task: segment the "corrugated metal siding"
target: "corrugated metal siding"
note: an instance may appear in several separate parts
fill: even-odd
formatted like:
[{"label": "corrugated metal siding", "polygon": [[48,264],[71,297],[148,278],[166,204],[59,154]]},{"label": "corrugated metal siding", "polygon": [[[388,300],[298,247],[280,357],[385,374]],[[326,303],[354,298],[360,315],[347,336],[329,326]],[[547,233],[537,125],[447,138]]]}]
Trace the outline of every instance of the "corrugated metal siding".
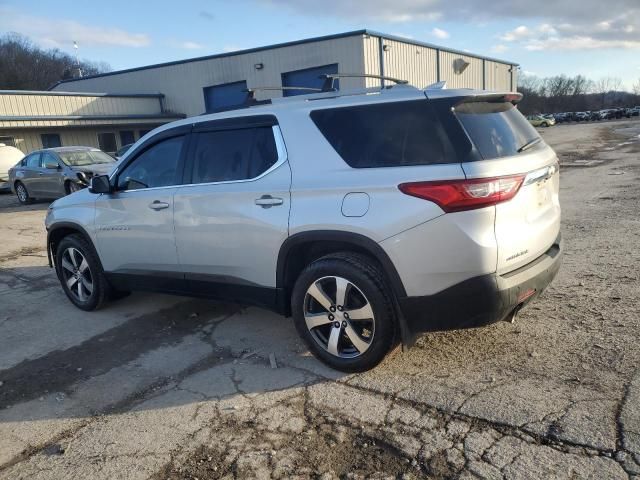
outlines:
[{"label": "corrugated metal siding", "polygon": [[49,128],[38,130],[1,130],[0,135],[13,137],[15,139],[16,147],[26,154],[39,149],[43,148],[40,135],[44,133],[55,133],[60,135],[61,141],[63,146],[82,146],[99,147],[97,135],[100,133],[115,133],[118,148],[122,147],[119,134],[120,130],[134,130],[136,139],[140,138],[139,133],[141,129],[149,130],[159,125],[125,125],[120,128],[115,128],[108,126],[103,128],[89,129],[73,129],[57,130],[54,128]]},{"label": "corrugated metal siding", "polygon": [[159,121],[158,117],[154,117],[147,119],[122,119],[100,120],[19,120],[4,121],[0,120],[0,133],[7,129],[19,128],[21,129],[40,128],[83,127],[93,126],[130,125],[133,121],[136,124],[142,124],[157,125],[179,119],[178,118],[170,119],[163,121]]},{"label": "corrugated metal siding", "polygon": [[[387,46],[387,50],[383,51],[385,75],[396,78],[407,80],[410,84],[419,88],[423,88],[437,81],[437,51],[432,48],[410,44],[392,40],[384,39],[383,44]],[[379,64],[378,69],[375,73],[379,73]]]},{"label": "corrugated metal siding", "polygon": [[486,60],[485,64],[486,80],[486,87],[488,90],[511,91],[511,71],[510,73],[511,66],[501,63]]},{"label": "corrugated metal siding", "polygon": [[[168,110],[186,114],[190,116],[205,112],[203,87],[246,80],[249,88],[261,86],[281,86],[281,73],[290,71],[335,63],[339,64],[340,72],[363,72],[363,47],[362,36],[354,36],[290,46],[269,50],[147,69],[101,77],[77,80],[59,85],[54,90],[69,90],[87,92],[130,93],[163,93],[165,97],[165,106]],[[341,88],[356,88],[362,86],[362,79],[341,79]],[[270,91],[257,94],[258,99],[282,96],[279,92]],[[259,70],[255,69],[254,65],[262,62],[263,68]]]},{"label": "corrugated metal siding", "polygon": [[53,115],[108,115],[157,114],[161,113],[159,98],[113,97],[99,97],[64,95],[38,95],[8,94],[0,92],[0,116],[30,116]]},{"label": "corrugated metal siding", "polygon": [[[483,89],[483,60],[474,57],[450,52],[440,51],[440,58],[441,80],[446,81],[449,88],[472,88]],[[453,64],[457,58],[462,58],[471,64],[461,74],[455,74]]]}]

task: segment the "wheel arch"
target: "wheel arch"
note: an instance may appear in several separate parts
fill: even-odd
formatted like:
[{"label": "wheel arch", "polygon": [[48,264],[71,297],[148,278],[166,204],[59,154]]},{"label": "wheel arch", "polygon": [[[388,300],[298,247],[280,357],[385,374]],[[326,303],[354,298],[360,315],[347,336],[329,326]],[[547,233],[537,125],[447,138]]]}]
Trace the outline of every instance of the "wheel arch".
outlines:
[{"label": "wheel arch", "polygon": [[406,296],[406,291],[399,275],[391,259],[380,245],[370,238],[357,233],[331,230],[317,230],[297,233],[289,237],[281,246],[277,262],[276,280],[278,295],[278,310],[286,316],[291,316],[290,301],[294,283],[306,265],[325,255],[342,251],[349,251],[363,254],[375,260],[382,270],[392,291],[392,295],[403,345],[410,347],[415,343],[416,337],[408,328],[398,304],[398,299]]},{"label": "wheel arch", "polygon": [[47,251],[49,266],[54,269],[55,265],[55,259],[57,250],[57,246],[62,239],[71,234],[80,234],[96,252],[96,249],[91,237],[88,233],[85,228],[78,224],[71,222],[60,222],[55,224],[47,231]]}]

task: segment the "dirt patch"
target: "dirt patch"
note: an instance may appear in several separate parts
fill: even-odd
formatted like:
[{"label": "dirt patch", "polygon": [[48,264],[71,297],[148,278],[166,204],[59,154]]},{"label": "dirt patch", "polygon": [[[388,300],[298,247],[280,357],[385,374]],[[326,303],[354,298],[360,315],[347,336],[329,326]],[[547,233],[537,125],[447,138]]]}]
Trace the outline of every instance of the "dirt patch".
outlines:
[{"label": "dirt patch", "polygon": [[[238,453],[232,448],[221,449],[212,445],[202,446],[184,460],[168,464],[153,478],[172,480],[184,479],[257,478],[261,470],[275,473],[275,478],[289,478],[298,474],[308,478],[334,479],[389,478],[407,479],[421,477],[427,473],[391,445],[383,441],[353,429],[348,429],[338,424],[317,422],[317,418],[311,423],[307,423],[302,432],[291,436],[288,441],[278,444],[278,449],[268,447],[273,443],[268,432],[256,433],[254,421],[243,422],[229,421],[216,427],[216,437],[225,438],[225,443],[233,445],[233,437],[249,435],[253,445],[267,447]],[[448,473],[448,464],[435,462],[434,467],[442,466]]]}]

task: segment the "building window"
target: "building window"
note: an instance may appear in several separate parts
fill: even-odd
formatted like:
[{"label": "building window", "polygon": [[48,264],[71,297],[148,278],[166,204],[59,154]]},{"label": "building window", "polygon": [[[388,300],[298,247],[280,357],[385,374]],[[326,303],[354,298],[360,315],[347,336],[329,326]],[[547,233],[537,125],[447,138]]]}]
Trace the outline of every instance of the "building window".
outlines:
[{"label": "building window", "polygon": [[115,133],[110,132],[108,133],[98,133],[98,140],[99,148],[103,151],[108,153],[112,153],[116,152],[117,148],[116,139]]},{"label": "building window", "polygon": [[230,83],[210,86],[203,88],[204,99],[206,112],[208,113],[244,104],[247,98],[247,82],[244,81]]},{"label": "building window", "polygon": [[0,144],[3,144],[9,146],[16,147],[16,145],[14,137],[6,136],[0,136]]},{"label": "building window", "polygon": [[50,148],[61,147],[62,143],[59,134],[41,134],[41,139],[43,148]]},{"label": "building window", "polygon": [[[282,87],[301,87],[321,89],[325,80],[322,75],[338,73],[338,63],[288,72],[281,73]],[[313,91],[303,90],[290,90],[284,89],[283,96],[303,95],[313,93]],[[335,79],[334,88],[339,89],[339,79]]]},{"label": "building window", "polygon": [[132,144],[135,142],[134,133],[134,131],[130,130],[126,130],[128,131],[121,131],[119,132],[120,136],[121,146],[124,146]]}]

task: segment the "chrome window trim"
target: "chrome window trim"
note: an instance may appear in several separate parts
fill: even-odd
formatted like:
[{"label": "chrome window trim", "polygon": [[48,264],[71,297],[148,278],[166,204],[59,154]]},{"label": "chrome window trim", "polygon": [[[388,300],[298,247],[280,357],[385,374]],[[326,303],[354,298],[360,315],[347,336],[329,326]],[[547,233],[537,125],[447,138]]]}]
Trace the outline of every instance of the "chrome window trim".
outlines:
[{"label": "chrome window trim", "polygon": [[[236,180],[216,182],[181,184],[177,184],[168,186],[154,187],[138,189],[122,190],[116,192],[118,193],[136,192],[145,191],[143,192],[151,191],[164,190],[176,188],[197,186],[218,185],[254,182],[266,176],[278,168],[288,160],[288,154],[282,133],[279,125],[274,125],[271,127],[274,137],[278,158],[274,165],[258,176],[247,179]],[[117,166],[110,176],[110,182],[117,174],[119,169]]]}]

